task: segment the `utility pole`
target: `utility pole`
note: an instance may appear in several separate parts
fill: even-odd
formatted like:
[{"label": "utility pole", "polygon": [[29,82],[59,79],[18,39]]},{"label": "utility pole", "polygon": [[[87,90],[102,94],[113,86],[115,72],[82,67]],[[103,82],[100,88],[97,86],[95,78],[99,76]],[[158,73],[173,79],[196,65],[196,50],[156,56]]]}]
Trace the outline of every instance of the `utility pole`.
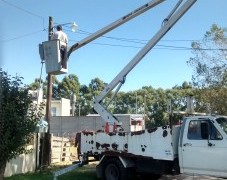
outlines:
[{"label": "utility pole", "polygon": [[[42,166],[44,166],[46,167],[50,165],[51,157],[51,144],[50,139],[51,141],[50,131],[50,127],[51,109],[52,91],[52,77],[51,73],[48,73],[48,79],[47,94],[46,111],[46,120],[48,124],[48,129],[47,133],[45,133],[43,146],[42,159]],[[49,20],[48,38],[48,40],[51,40],[51,36],[53,32],[53,19],[50,15]]]},{"label": "utility pole", "polygon": [[145,121],[146,111],[146,99],[147,95],[145,93],[144,98],[144,119]]},{"label": "utility pole", "polygon": [[138,106],[137,103],[138,105],[137,98],[137,90],[136,92],[136,114],[138,114]]},{"label": "utility pole", "polygon": [[71,115],[74,116],[75,116],[75,108],[76,100],[76,96],[74,92],[73,92],[71,96],[72,112]]},{"label": "utility pole", "polygon": [[171,129],[172,129],[173,121],[173,112],[172,105],[172,101],[170,98],[167,103],[167,111],[169,115],[169,124]]}]

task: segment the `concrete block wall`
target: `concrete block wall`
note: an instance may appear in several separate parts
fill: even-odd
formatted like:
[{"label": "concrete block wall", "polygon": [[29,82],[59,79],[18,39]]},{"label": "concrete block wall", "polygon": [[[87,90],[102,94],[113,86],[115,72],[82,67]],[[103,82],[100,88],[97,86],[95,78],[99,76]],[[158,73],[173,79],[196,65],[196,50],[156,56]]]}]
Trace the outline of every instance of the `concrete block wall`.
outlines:
[{"label": "concrete block wall", "polygon": [[[55,135],[60,136],[64,133],[75,133],[84,130],[91,130],[95,131],[100,130],[104,130],[105,123],[101,118],[100,116],[96,115],[92,116],[82,116],[78,117],[72,116],[61,116],[51,117],[50,126],[50,133],[52,133]],[[122,127],[123,127],[125,131],[130,131],[130,115],[116,115],[118,119],[122,122]]]}]

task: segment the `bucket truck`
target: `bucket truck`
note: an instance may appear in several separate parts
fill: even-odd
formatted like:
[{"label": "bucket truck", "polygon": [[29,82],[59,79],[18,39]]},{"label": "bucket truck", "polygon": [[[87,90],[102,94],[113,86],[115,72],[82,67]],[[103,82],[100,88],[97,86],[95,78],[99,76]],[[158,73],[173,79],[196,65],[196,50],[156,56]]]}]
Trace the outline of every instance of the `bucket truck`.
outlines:
[{"label": "bucket truck", "polygon": [[[88,156],[101,157],[97,168],[97,177],[109,180],[123,180],[136,173],[151,173],[158,174],[178,172],[182,173],[199,174],[227,177],[227,158],[226,154],[227,148],[227,116],[196,116],[183,118],[181,125],[171,127],[168,125],[160,127],[133,132],[118,131],[115,127],[115,125],[121,126],[121,122],[112,114],[104,106],[103,102],[106,96],[116,88],[111,99],[113,99],[116,94],[124,83],[127,75],[160,40],[171,28],[190,8],[197,0],[179,0],[176,5],[163,22],[161,28],[137,54],[103,90],[100,95],[96,96],[93,103],[94,109],[112,128],[112,132],[101,132],[83,131],[80,135],[80,153],[83,163],[88,162]],[[147,11],[164,2],[166,0],[152,0],[152,1],[140,7],[107,26],[94,33],[70,47],[67,52],[67,59],[71,53],[87,44],[108,32]],[[61,71],[59,49],[60,45],[59,41],[49,41],[43,43],[43,50],[41,50],[44,60],[52,62],[52,68],[48,68],[48,73]],[[57,62],[57,66],[53,66],[53,62]]]}]

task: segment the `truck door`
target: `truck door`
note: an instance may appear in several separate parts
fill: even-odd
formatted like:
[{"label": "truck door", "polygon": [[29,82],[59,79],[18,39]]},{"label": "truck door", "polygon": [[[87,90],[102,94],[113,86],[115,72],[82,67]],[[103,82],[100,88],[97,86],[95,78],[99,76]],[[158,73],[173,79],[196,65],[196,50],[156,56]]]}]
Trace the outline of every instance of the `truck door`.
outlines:
[{"label": "truck door", "polygon": [[223,134],[217,129],[212,121],[208,120],[194,119],[196,120],[191,120],[186,122],[183,137],[182,143],[179,149],[180,153],[180,157],[181,171],[184,173],[197,174],[201,174],[217,176],[227,176],[227,159],[226,150],[227,152],[226,138],[223,138]]}]

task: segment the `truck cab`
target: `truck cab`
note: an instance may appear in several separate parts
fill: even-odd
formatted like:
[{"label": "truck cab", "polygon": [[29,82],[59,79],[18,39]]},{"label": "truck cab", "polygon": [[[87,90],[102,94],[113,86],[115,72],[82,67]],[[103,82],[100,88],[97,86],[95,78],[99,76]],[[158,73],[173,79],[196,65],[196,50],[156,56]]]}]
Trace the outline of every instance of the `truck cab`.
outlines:
[{"label": "truck cab", "polygon": [[227,177],[227,154],[226,156],[227,148],[227,117],[223,116],[194,116],[192,117],[188,117],[184,119],[181,127],[179,139],[179,144],[178,148],[179,158],[180,172],[182,173],[197,174],[201,174],[222,177]]}]

